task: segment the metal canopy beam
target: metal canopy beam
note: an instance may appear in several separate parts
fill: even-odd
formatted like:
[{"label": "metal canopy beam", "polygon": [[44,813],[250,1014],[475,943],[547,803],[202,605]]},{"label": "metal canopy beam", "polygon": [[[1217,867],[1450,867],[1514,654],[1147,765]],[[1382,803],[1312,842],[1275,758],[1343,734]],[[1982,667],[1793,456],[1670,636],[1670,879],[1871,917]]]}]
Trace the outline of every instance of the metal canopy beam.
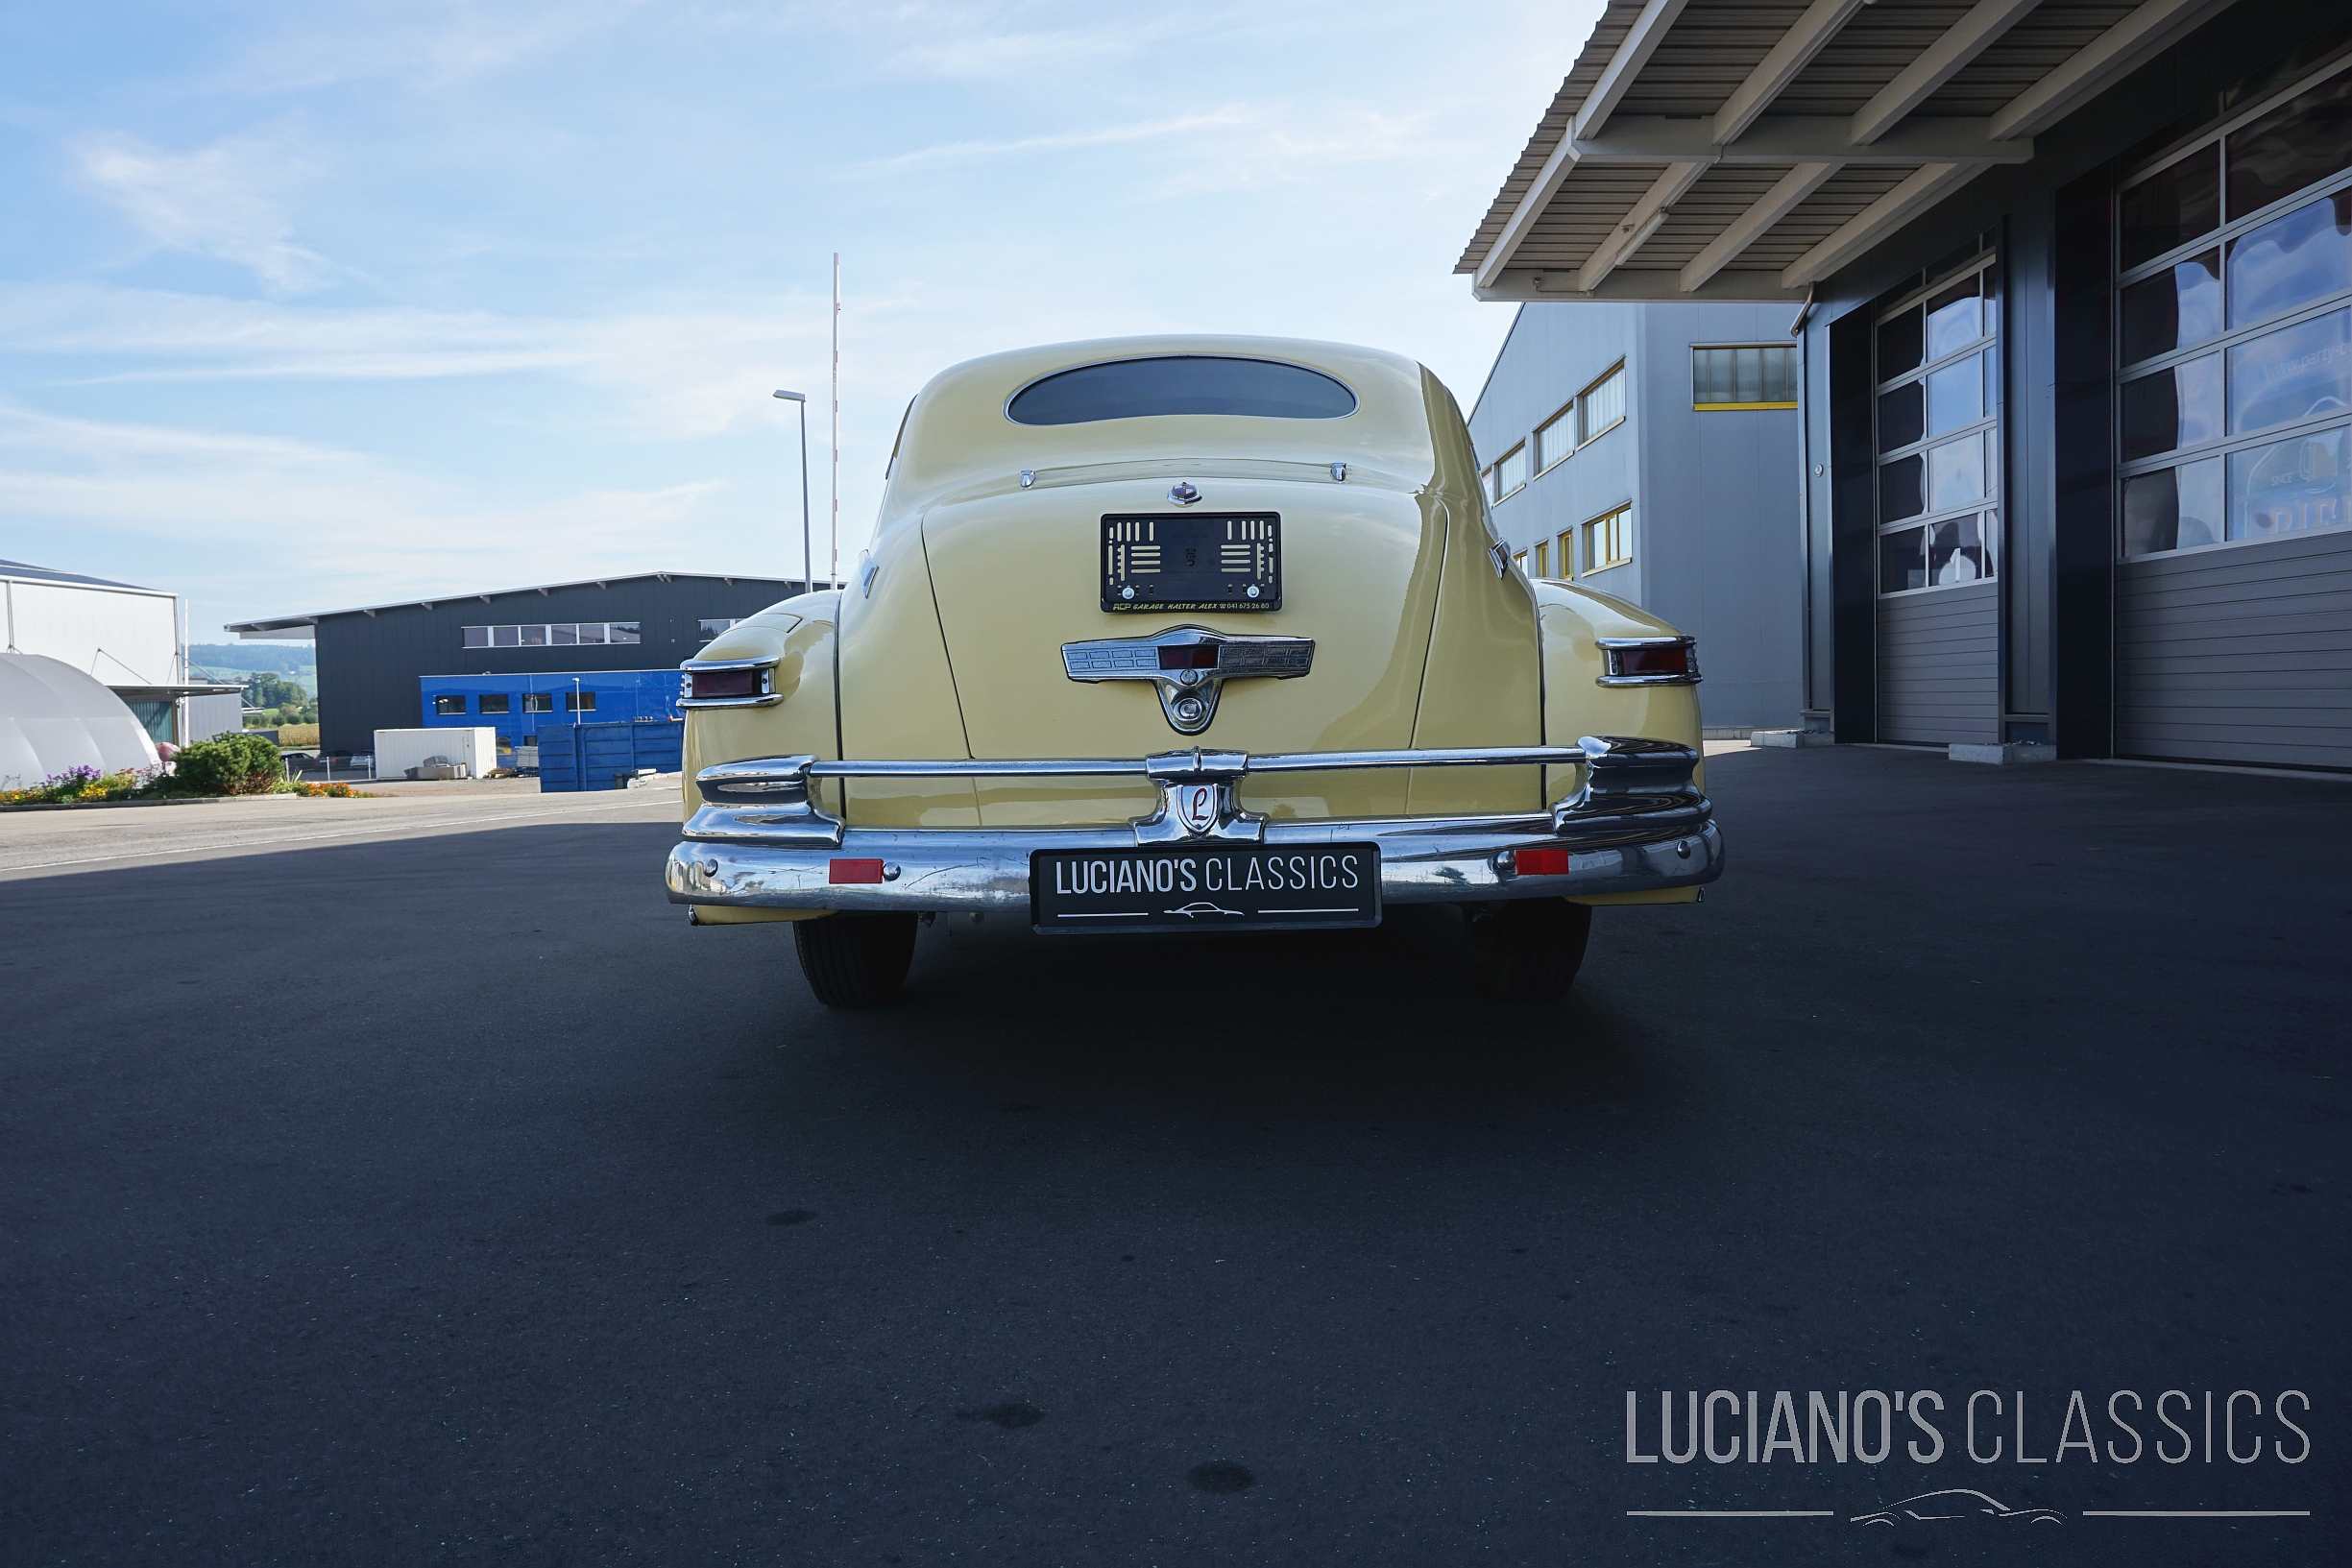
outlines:
[{"label": "metal canopy beam", "polygon": [[2040,0],[1981,0],[1852,117],[1850,138],[1856,145],[1872,144],[1924,102],[2037,4]]},{"label": "metal canopy beam", "polygon": [[1982,171],[1982,165],[1938,164],[1922,168],[1807,252],[1780,274],[1780,281],[1785,288],[1798,289],[1816,282],[1875,244],[1921,211]]},{"label": "metal canopy beam", "polygon": [[1803,302],[1805,289],[1782,287],[1778,273],[1767,270],[1724,270],[1691,292],[1682,290],[1677,270],[1621,267],[1614,270],[1591,292],[1577,288],[1578,268],[1513,267],[1505,270],[1494,284],[1472,288],[1475,299],[1499,302],[1602,301],[1629,302]]},{"label": "metal canopy beam", "polygon": [[1670,215],[1671,206],[1710,166],[1702,160],[1671,163],[1621,220],[1614,231],[1597,247],[1578,274],[1578,289],[1588,293],[1602,282],[1613,269],[1630,259]]},{"label": "metal canopy beam", "polygon": [[1578,163],[1647,163],[1689,159],[1727,164],[1764,164],[1810,161],[1886,164],[1964,163],[2023,163],[2033,156],[2033,142],[2024,139],[1997,139],[1987,134],[1985,119],[1959,117],[1911,118],[1868,146],[1854,145],[1848,117],[1812,115],[1762,117],[1736,143],[1710,141],[1705,121],[1657,116],[1620,116],[1604,135],[1573,143],[1573,157]]},{"label": "metal canopy beam", "polygon": [[1801,163],[1733,222],[1679,273],[1680,287],[1686,293],[1701,287],[1831,177],[1838,168],[1831,162]]},{"label": "metal canopy beam", "polygon": [[1720,143],[1735,142],[1867,0],[1815,0],[1720,108],[1712,122],[1711,140]]},{"label": "metal canopy beam", "polygon": [[1576,115],[1513,212],[1473,277],[1474,287],[1484,287],[1503,269],[1546,208],[1576,161],[1575,144],[1580,134],[1598,133],[1684,8],[1687,0],[1649,0]]},{"label": "metal canopy beam", "polygon": [[1598,134],[1683,10],[1687,0],[1649,0],[1578,110],[1570,135],[1587,136]]},{"label": "metal canopy beam", "polygon": [[2147,0],[1989,118],[1988,133],[1993,136],[2030,135],[2052,125],[2202,19],[2222,8],[2230,0]]}]

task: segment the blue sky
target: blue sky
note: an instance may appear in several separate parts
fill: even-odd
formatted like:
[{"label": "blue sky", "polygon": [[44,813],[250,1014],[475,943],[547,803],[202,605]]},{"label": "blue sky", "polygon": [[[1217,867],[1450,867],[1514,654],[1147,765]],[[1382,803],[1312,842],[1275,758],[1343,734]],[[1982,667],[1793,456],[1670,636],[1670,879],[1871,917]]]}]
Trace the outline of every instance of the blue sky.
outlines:
[{"label": "blue sky", "polygon": [[1512,314],[1475,302],[1449,268],[1589,29],[1599,2],[1192,6],[501,3],[129,4],[0,8],[0,556],[185,592],[196,641],[233,619],[652,568],[799,575],[798,493],[790,415],[772,388],[808,390],[822,573],[828,258],[843,252],[841,549],[846,564],[869,534],[886,447],[907,398],[941,367],[1010,346],[1138,331],[1237,330],[1362,341],[1418,356],[1471,401]]}]

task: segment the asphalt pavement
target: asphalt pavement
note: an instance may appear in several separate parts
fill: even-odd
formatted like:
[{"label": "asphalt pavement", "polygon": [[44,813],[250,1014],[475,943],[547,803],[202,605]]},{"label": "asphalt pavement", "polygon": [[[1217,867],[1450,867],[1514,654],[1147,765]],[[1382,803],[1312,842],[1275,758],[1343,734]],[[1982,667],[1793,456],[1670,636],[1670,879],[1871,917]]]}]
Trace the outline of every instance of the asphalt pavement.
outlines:
[{"label": "asphalt pavement", "polygon": [[346,802],[0,818],[0,1564],[1937,1562],[2315,1563],[2351,1561],[2346,957],[2352,938],[2352,783],[2085,764],[1976,768],[1889,749],[1730,752],[1709,761],[1732,863],[1703,905],[1601,911],[1582,980],[1561,1006],[1500,1008],[1468,990],[1463,937],[1445,911],[1398,909],[1379,930],[1232,942],[1083,941],[945,921],[925,932],[900,1005],[833,1014],[809,998],[785,926],[692,929],[660,892],[675,796]]}]

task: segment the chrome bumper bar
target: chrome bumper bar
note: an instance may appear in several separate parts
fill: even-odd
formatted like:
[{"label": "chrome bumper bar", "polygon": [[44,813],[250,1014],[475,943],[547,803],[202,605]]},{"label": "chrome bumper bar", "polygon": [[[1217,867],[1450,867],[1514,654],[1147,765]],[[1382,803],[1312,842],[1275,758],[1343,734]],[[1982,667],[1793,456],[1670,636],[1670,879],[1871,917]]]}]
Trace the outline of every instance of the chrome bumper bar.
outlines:
[{"label": "chrome bumper bar", "polygon": [[[1663,890],[1705,884],[1721,875],[1725,851],[1708,801],[1691,779],[1699,756],[1686,746],[1637,737],[1585,736],[1576,747],[1465,748],[1253,756],[1196,749],[1136,760],[904,760],[833,761],[799,756],[725,763],[701,770],[695,781],[703,799],[667,862],[667,896],[672,903],[743,907],[1026,913],[1031,905],[1030,857],[1035,851],[1132,849],[1138,846],[1291,846],[1371,842],[1380,850],[1384,903],[1457,903]],[[1160,786],[1159,809],[1127,824],[1038,829],[859,828],[822,810],[812,784],[825,778],[1146,777]],[[1583,787],[1546,810],[1516,815],[1365,819],[1273,819],[1239,808],[1235,786],[1247,775],[1393,768],[1503,765],[1579,766]],[[878,862],[884,880],[837,880],[837,862]],[[1540,872],[1519,870],[1523,851],[1549,851]]]}]

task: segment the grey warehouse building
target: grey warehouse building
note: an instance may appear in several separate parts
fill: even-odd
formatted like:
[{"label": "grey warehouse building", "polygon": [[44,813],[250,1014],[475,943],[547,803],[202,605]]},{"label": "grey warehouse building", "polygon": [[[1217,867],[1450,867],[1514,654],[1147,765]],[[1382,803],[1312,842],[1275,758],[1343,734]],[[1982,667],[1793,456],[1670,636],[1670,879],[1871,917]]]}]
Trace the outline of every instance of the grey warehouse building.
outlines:
[{"label": "grey warehouse building", "polygon": [[335,755],[370,752],[375,730],[422,727],[420,677],[428,675],[529,674],[669,668],[690,658],[727,626],[806,588],[800,582],[754,577],[658,572],[233,623],[226,629],[245,639],[316,641],[322,749]]},{"label": "grey warehouse building", "polygon": [[1577,582],[1655,612],[1699,640],[1704,721],[1713,732],[1796,725],[1802,704],[1802,622],[1787,611],[1803,594],[1795,346],[1788,334],[1792,311],[1777,304],[1522,304],[1469,419],[1498,529],[1529,576]]},{"label": "grey warehouse building", "polygon": [[1842,742],[2052,746],[2060,756],[2352,770],[2352,18],[2340,0],[1826,0],[1806,7],[1717,0],[1612,0],[1461,263],[1482,299],[1574,302],[1773,301],[1800,312],[1805,591],[1787,610],[1804,626],[1806,717]]}]

